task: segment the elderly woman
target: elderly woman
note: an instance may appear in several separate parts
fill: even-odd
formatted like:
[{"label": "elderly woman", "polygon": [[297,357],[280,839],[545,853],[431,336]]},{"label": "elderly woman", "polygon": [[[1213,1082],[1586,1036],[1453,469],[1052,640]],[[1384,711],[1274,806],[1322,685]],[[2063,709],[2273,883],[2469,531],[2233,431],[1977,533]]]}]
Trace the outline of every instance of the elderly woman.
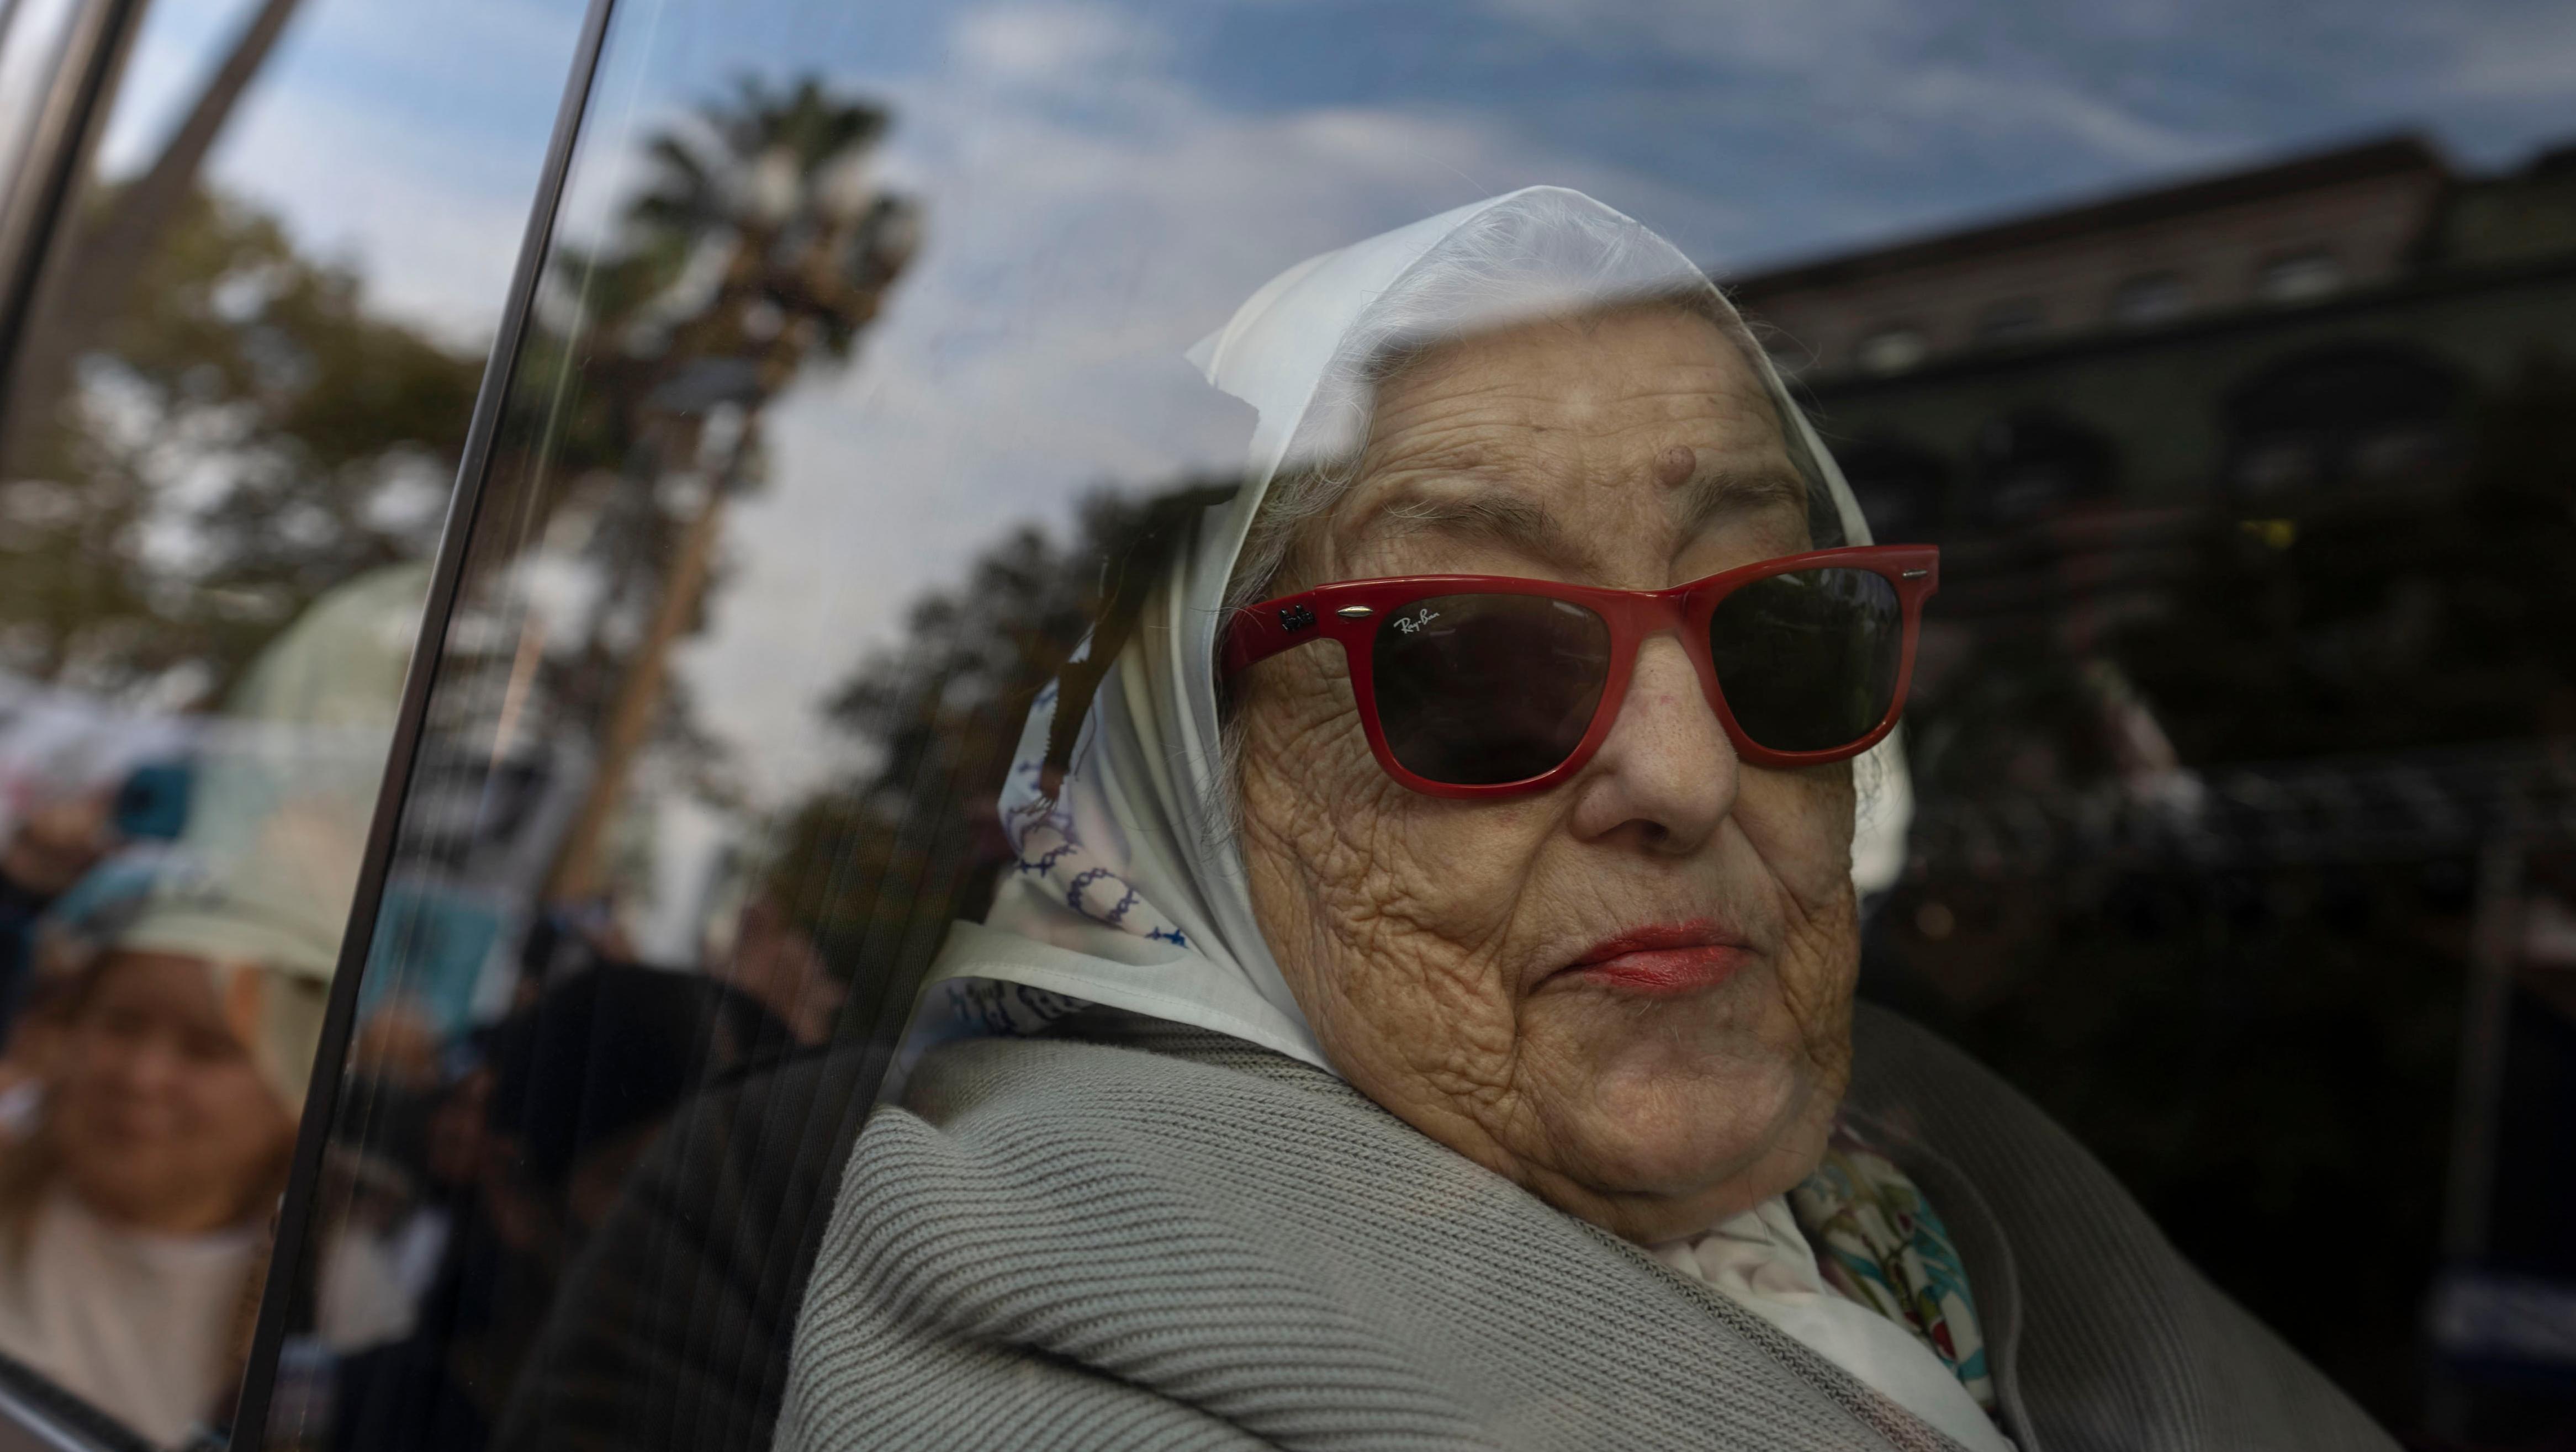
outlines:
[{"label": "elderly woman", "polygon": [[1901,706],[1932,550],[1874,547],[1829,458],[1726,303],[1669,243],[1585,196],[1539,187],[1428,220],[1282,273],[1192,357],[1259,412],[1246,488],[1184,526],[1150,593],[1113,601],[1090,650],[1035,715],[1002,810],[1020,857],[985,924],[956,927],[924,999],[901,1091],[860,1135],[801,1312],[779,1440],[784,1447],[2277,1448],[2389,1445],[2347,1400],[2182,1262],[2106,1173],[2029,1105],[1952,1050],[1851,1001],[1859,943],[1851,868],[1857,801]]},{"label": "elderly woman", "polygon": [[152,873],[110,867],[108,891],[74,900],[90,920],[48,923],[48,955],[68,969],[47,1010],[42,1100],[26,1136],[0,1148],[0,1352],[31,1365],[159,1445],[178,1445],[195,1425],[215,1421],[240,1372],[266,1256],[267,1220],[284,1185],[321,999],[299,980],[248,962],[212,959],[169,932],[179,914],[154,899]]}]

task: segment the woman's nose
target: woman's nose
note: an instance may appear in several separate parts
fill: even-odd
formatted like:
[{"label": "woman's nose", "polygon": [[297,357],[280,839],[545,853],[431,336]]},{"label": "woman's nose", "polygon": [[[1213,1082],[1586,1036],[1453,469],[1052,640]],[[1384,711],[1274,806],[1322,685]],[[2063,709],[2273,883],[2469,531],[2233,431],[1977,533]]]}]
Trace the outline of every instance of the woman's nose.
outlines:
[{"label": "woman's nose", "polygon": [[157,1037],[149,1037],[130,1044],[110,1062],[107,1077],[115,1088],[130,1096],[147,1097],[167,1094],[185,1075],[184,1058],[174,1045],[167,1044]]},{"label": "woman's nose", "polygon": [[1581,780],[1573,825],[1587,839],[1632,834],[1647,848],[1685,854],[1706,843],[1733,809],[1740,782],[1740,763],[1706,696],[1698,672],[1679,641],[1668,634],[1650,638],[1642,646],[1611,732]]}]

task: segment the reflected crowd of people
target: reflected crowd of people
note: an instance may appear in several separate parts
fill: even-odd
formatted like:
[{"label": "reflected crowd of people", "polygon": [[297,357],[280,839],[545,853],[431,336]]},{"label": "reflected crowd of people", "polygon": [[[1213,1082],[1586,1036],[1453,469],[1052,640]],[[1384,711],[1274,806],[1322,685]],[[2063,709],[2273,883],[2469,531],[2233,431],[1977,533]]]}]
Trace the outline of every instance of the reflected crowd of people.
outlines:
[{"label": "reflected crowd of people", "polygon": [[[276,1227],[426,576],[399,566],[331,591],[265,651],[217,712],[169,718],[121,714],[65,691],[13,685],[0,710],[0,1036],[0,1351],[162,1446],[229,1423],[254,1333]],[[840,993],[808,931],[756,893],[706,964],[648,965],[600,907],[504,908],[518,931],[471,937],[507,962],[472,965],[500,994],[485,1010],[398,992],[362,1005],[316,1203],[324,1207],[304,1303],[291,1309],[281,1394],[322,1399],[305,1423],[347,1447],[483,1445],[567,1267],[672,1113],[706,1082],[824,1038]],[[441,888],[413,884],[387,902],[436,918]],[[491,905],[449,903],[447,917],[489,918]]]},{"label": "reflected crowd of people", "polygon": [[556,916],[540,921],[528,937],[525,975],[508,1014],[442,1044],[399,1007],[376,1014],[353,1047],[354,1080],[338,1121],[351,1131],[332,1146],[320,1202],[346,1208],[328,1244],[381,1246],[401,1277],[393,1302],[415,1310],[396,1331],[353,1346],[338,1330],[331,1263],[319,1266],[300,1365],[320,1371],[298,1423],[342,1448],[474,1448],[489,1444],[570,1269],[610,1213],[630,1176],[682,1105],[705,1085],[779,1059],[811,1039],[758,994],[719,977],[638,964],[615,929]]},{"label": "reflected crowd of people", "polygon": [[[61,689],[15,688],[0,712],[0,763],[12,797],[0,859],[10,909],[0,924],[0,1075],[7,1082],[0,1137],[0,1349],[155,1442],[171,1444],[230,1417],[265,1283],[274,1215],[285,1186],[426,575],[403,565],[363,575],[324,595],[257,657],[214,712],[188,716],[120,713]],[[352,1346],[402,1331],[392,1245],[351,1234],[330,1255],[324,1335]]]}]

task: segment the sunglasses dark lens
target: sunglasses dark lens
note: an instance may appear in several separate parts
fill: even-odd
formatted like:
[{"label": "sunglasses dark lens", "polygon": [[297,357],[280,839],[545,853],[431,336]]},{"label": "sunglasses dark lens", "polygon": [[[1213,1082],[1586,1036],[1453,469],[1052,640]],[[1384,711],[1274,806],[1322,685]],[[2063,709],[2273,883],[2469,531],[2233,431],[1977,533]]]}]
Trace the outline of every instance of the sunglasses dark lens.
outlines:
[{"label": "sunglasses dark lens", "polygon": [[1610,631],[1601,616],[1581,606],[1536,595],[1464,594],[1421,599],[1391,613],[1375,634],[1372,677],[1379,723],[1396,760],[1420,778],[1451,785],[1494,785],[1530,779],[1555,768],[1573,754],[1593,721],[1610,668]]},{"label": "sunglasses dark lens", "polygon": [[1817,569],[1780,574],[1747,584],[1721,599],[1710,620],[1711,653],[1720,689],[1746,736],[1763,747],[1782,752],[1824,751],[1847,746],[1869,734],[1886,717],[1896,690],[1903,638],[1903,609],[1893,585],[1879,574],[1853,569]]}]

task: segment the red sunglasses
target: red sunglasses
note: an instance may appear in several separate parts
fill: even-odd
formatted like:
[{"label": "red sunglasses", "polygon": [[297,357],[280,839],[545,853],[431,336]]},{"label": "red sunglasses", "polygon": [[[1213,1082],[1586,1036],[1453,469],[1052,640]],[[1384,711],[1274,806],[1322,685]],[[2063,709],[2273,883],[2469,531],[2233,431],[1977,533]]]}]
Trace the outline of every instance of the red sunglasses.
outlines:
[{"label": "red sunglasses", "polygon": [[1697,668],[1708,700],[1742,761],[1765,767],[1799,767],[1848,760],[1883,739],[1901,714],[1914,660],[1922,604],[1938,587],[1938,547],[1903,545],[1830,549],[1767,560],[1662,591],[1618,590],[1504,576],[1436,575],[1339,582],[1239,610],[1226,635],[1221,666],[1229,677],[1273,655],[1320,638],[1341,643],[1370,749],[1389,776],[1414,791],[1454,798],[1496,797],[1545,790],[1578,772],[1610,734],[1643,641],[1667,630],[1678,632]]}]

